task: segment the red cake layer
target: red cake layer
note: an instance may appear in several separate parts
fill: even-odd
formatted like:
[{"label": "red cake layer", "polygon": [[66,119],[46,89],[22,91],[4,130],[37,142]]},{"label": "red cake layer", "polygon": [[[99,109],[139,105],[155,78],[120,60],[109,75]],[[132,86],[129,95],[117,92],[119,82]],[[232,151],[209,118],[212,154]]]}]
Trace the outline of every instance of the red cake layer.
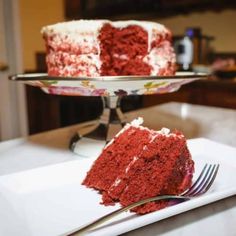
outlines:
[{"label": "red cake layer", "polygon": [[[106,147],[98,158],[94,163],[83,182],[84,185],[99,190],[102,194],[103,204],[108,205],[118,202],[122,205],[126,206],[134,202],[154,196],[166,194],[179,194],[191,186],[192,175],[194,170],[194,164],[189,153],[184,136],[178,132],[167,134],[164,132],[150,130],[141,126],[135,125],[127,125],[121,133],[116,136],[112,142]],[[160,209],[168,205],[168,202],[149,203],[134,209],[135,212],[142,214]]]},{"label": "red cake layer", "polygon": [[151,66],[144,62],[144,58],[148,52],[148,36],[147,32],[142,27],[138,26],[129,26],[125,28],[118,29],[109,24],[105,24],[102,28],[99,35],[100,46],[101,50],[100,59],[102,60],[101,75],[109,75],[113,76],[118,75],[149,75],[151,70]]},{"label": "red cake layer", "polygon": [[131,21],[125,21],[113,22],[105,20],[82,20],[78,21],[66,22],[44,27],[42,31],[45,41],[47,54],[46,59],[48,70],[48,74],[52,76],[67,76],[71,77],[88,76],[86,77],[125,75],[173,75],[175,72],[175,56],[171,42],[171,33],[163,26],[153,22]]}]

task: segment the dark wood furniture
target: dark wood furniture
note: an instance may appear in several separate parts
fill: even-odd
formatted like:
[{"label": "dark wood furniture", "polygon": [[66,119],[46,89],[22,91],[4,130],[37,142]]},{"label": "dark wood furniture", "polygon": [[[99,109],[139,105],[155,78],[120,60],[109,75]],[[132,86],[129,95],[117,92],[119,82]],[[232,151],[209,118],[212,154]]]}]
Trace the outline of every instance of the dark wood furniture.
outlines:
[{"label": "dark wood furniture", "polygon": [[167,0],[117,0],[64,0],[65,10],[65,17],[68,19],[77,19],[81,18],[88,19],[95,18],[130,19],[130,17],[137,19],[149,19],[155,17],[167,17],[174,16],[182,14],[187,14],[195,12],[210,11],[208,10],[216,11],[220,11],[220,10],[236,8],[236,2],[229,0],[217,0],[219,1],[211,0]]},{"label": "dark wood furniture", "polygon": [[[32,134],[67,126],[80,123],[86,121],[97,119],[100,115],[102,113],[103,107],[102,99],[99,97],[81,97],[83,96],[76,97],[62,96],[52,95],[46,94],[38,88],[29,86],[26,86],[27,102],[28,113],[29,129],[29,133]],[[142,96],[130,96],[128,97],[124,97],[121,103],[121,107],[124,112],[140,108],[142,107]]]},{"label": "dark wood furniture", "polygon": [[236,109],[236,81],[232,80],[220,80],[216,79],[214,80],[201,80],[182,86],[180,90],[176,92],[167,94],[145,96],[143,99],[143,106],[150,106],[167,102],[171,101],[184,102],[194,104],[227,108]]}]

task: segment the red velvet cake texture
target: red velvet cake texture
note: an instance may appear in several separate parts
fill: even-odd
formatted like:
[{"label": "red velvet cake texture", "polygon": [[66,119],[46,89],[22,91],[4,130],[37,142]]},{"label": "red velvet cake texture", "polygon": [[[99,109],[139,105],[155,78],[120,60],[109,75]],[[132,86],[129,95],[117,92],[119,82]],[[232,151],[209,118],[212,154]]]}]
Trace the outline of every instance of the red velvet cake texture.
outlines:
[{"label": "red velvet cake texture", "polygon": [[123,21],[113,22],[106,20],[80,20],[78,21],[66,22],[44,27],[42,31],[46,44],[48,74],[52,76],[73,76],[71,77],[82,76],[92,77],[101,76],[138,75],[173,75],[175,72],[175,55],[171,43],[171,32],[162,25],[153,22],[135,21]]},{"label": "red velvet cake texture", "polygon": [[[123,206],[126,206],[137,201],[158,195],[171,194],[179,194],[190,187],[194,170],[194,163],[187,147],[185,138],[180,132],[168,133],[165,128],[160,131],[154,131],[139,125],[136,120],[130,124],[127,124],[124,128],[104,149],[91,168],[83,182],[87,187],[93,188],[102,193],[102,203],[105,205],[112,205],[118,202]],[[148,203],[132,210],[140,214],[143,214],[157,210],[169,205],[168,201],[156,202]]]}]

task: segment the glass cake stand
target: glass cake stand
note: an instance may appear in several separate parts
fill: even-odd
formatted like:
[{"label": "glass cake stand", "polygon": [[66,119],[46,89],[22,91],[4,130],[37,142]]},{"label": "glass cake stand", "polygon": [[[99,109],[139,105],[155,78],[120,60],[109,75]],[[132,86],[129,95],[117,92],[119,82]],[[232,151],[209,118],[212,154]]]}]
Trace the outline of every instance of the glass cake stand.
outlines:
[{"label": "glass cake stand", "polygon": [[[77,78],[71,77],[57,77],[49,76],[44,73],[22,74],[11,76],[10,80],[19,81],[23,83],[41,88],[45,92],[49,94],[73,96],[100,96],[103,101],[103,112],[99,120],[98,124],[93,127],[92,131],[84,135],[82,135],[78,132],[73,136],[70,142],[70,149],[76,153],[81,155],[82,148],[84,153],[90,150],[88,143],[102,147],[125,125],[126,121],[125,117],[120,108],[120,102],[123,96],[137,95],[160,94],[175,92],[183,85],[199,79],[206,78],[206,73],[181,72],[177,72],[175,76],[118,76],[86,77],[81,77]],[[86,150],[83,149],[86,145]]]}]

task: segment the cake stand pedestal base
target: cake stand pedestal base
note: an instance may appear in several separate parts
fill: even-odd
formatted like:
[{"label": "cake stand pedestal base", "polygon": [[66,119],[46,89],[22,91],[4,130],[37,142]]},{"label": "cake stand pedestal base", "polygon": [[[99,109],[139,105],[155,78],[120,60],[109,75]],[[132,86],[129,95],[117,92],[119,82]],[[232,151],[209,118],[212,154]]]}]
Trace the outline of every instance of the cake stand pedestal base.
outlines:
[{"label": "cake stand pedestal base", "polygon": [[[75,153],[84,156],[88,156],[84,153],[88,152],[88,154],[92,155],[92,152],[95,156],[95,153],[91,151],[89,143],[91,144],[91,148],[97,146],[98,149],[100,149],[113,138],[115,134],[121,130],[124,125],[125,125],[126,121],[125,117],[120,108],[120,104],[121,98],[120,96],[110,96],[106,97],[102,97],[103,103],[103,112],[100,117],[99,122],[92,131],[82,136],[78,131],[72,138],[70,142],[70,149]],[[86,150],[84,149],[86,145]]]}]

